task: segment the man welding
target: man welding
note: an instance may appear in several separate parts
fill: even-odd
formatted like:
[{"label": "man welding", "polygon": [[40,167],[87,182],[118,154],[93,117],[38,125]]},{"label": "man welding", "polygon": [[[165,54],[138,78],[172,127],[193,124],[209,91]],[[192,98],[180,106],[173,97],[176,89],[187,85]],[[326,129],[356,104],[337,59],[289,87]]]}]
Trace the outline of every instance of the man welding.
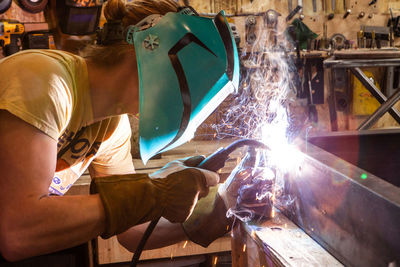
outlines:
[{"label": "man welding", "polygon": [[[135,173],[130,152],[130,128],[127,114],[139,114],[140,153],[143,161],[147,162],[152,156],[173,148],[189,140],[198,126],[238,85],[238,57],[233,36],[222,12],[214,18],[199,17],[191,8],[179,8],[173,0],[141,0],[126,4],[120,0],[109,0],[103,10],[108,22],[99,36],[99,44],[87,48],[81,56],[55,50],[29,50],[17,53],[0,61],[0,253],[6,261],[15,261],[57,251],[84,243],[100,235],[105,238],[118,235],[121,243],[131,251],[135,249],[147,222],[163,216],[145,248],[162,247],[188,238],[205,246],[226,232],[226,219],[223,200],[215,193],[199,201],[211,199],[215,205],[207,205],[208,211],[195,207],[198,199],[207,195],[209,188],[220,181],[217,173],[195,167],[203,158],[197,157],[167,165],[154,177]],[[92,179],[91,195],[63,196],[88,167]]]}]

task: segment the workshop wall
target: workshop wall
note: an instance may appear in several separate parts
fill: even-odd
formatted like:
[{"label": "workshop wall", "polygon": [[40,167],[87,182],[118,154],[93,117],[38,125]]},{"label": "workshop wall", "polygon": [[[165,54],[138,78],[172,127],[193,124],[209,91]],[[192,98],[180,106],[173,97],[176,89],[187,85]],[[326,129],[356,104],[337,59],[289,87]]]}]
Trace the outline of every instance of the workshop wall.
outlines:
[{"label": "workshop wall", "polygon": [[[375,4],[369,5],[373,0],[303,0],[303,9],[302,13],[304,16],[303,22],[313,31],[321,37],[323,33],[323,24],[327,23],[327,37],[329,38],[334,34],[339,33],[344,35],[346,39],[351,40],[356,44],[357,34],[361,25],[376,26],[386,26],[391,14],[389,10],[391,7],[394,18],[400,15],[400,1],[396,0],[377,0]],[[190,0],[189,3],[201,13],[215,13],[224,8],[228,14],[235,15],[258,12],[264,12],[270,9],[274,9],[281,14],[280,20],[284,20],[289,13],[288,7],[288,3],[292,1],[292,10],[296,7],[298,0],[212,0],[208,1],[200,0]],[[344,15],[349,8],[352,12],[344,19]],[[394,44],[400,44],[400,39],[396,38]],[[333,14],[333,19],[328,19],[328,14]],[[333,10],[332,7],[332,2],[336,3]],[[313,3],[315,3],[315,13]],[[299,17],[300,13],[294,17]],[[327,6],[324,6],[325,1]]]}]

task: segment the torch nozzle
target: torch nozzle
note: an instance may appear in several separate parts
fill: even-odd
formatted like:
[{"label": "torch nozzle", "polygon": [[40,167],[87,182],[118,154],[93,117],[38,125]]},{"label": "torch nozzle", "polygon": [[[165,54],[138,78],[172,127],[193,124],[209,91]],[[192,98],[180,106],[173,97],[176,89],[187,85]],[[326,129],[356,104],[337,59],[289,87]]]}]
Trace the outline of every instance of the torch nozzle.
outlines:
[{"label": "torch nozzle", "polygon": [[213,171],[217,171],[222,168],[224,167],[226,161],[229,157],[230,154],[235,150],[241,147],[245,146],[249,146],[257,148],[265,149],[269,149],[265,144],[257,140],[251,139],[241,139],[232,143],[228,146],[225,148],[221,148],[216,151],[201,162],[197,167]]}]

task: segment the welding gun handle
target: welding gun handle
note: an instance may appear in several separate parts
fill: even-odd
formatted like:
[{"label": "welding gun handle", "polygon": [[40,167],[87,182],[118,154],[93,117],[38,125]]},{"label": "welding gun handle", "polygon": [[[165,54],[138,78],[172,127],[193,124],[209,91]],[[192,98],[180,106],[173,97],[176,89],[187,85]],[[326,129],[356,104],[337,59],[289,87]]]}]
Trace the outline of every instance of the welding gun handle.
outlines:
[{"label": "welding gun handle", "polygon": [[216,151],[212,154],[203,160],[197,167],[208,170],[216,172],[217,171],[225,166],[225,162],[227,159],[229,155],[225,149],[224,148],[220,148],[220,149]]}]

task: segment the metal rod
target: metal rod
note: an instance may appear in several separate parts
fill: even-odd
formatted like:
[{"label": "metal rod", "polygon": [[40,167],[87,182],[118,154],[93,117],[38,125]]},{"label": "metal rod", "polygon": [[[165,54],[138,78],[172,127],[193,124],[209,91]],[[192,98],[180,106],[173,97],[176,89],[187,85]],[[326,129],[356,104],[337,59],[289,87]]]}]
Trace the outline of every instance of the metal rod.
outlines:
[{"label": "metal rod", "polygon": [[400,88],[398,88],[395,93],[390,96],[371,116],[358,127],[358,130],[366,130],[368,129],[384,114],[399,100],[400,100]]},{"label": "metal rod", "polygon": [[366,67],[382,67],[399,66],[400,64],[400,58],[396,58],[376,59],[362,59],[340,60],[336,60],[331,58],[324,61],[324,66],[330,68],[345,68]]},{"label": "metal rod", "polygon": [[[359,80],[374,97],[378,100],[380,104],[383,104],[387,99],[385,95],[379,90],[376,87],[373,83],[364,73],[360,68],[350,68],[351,71]],[[396,121],[400,124],[400,114],[397,110],[392,107],[390,107],[389,112]]]}]

